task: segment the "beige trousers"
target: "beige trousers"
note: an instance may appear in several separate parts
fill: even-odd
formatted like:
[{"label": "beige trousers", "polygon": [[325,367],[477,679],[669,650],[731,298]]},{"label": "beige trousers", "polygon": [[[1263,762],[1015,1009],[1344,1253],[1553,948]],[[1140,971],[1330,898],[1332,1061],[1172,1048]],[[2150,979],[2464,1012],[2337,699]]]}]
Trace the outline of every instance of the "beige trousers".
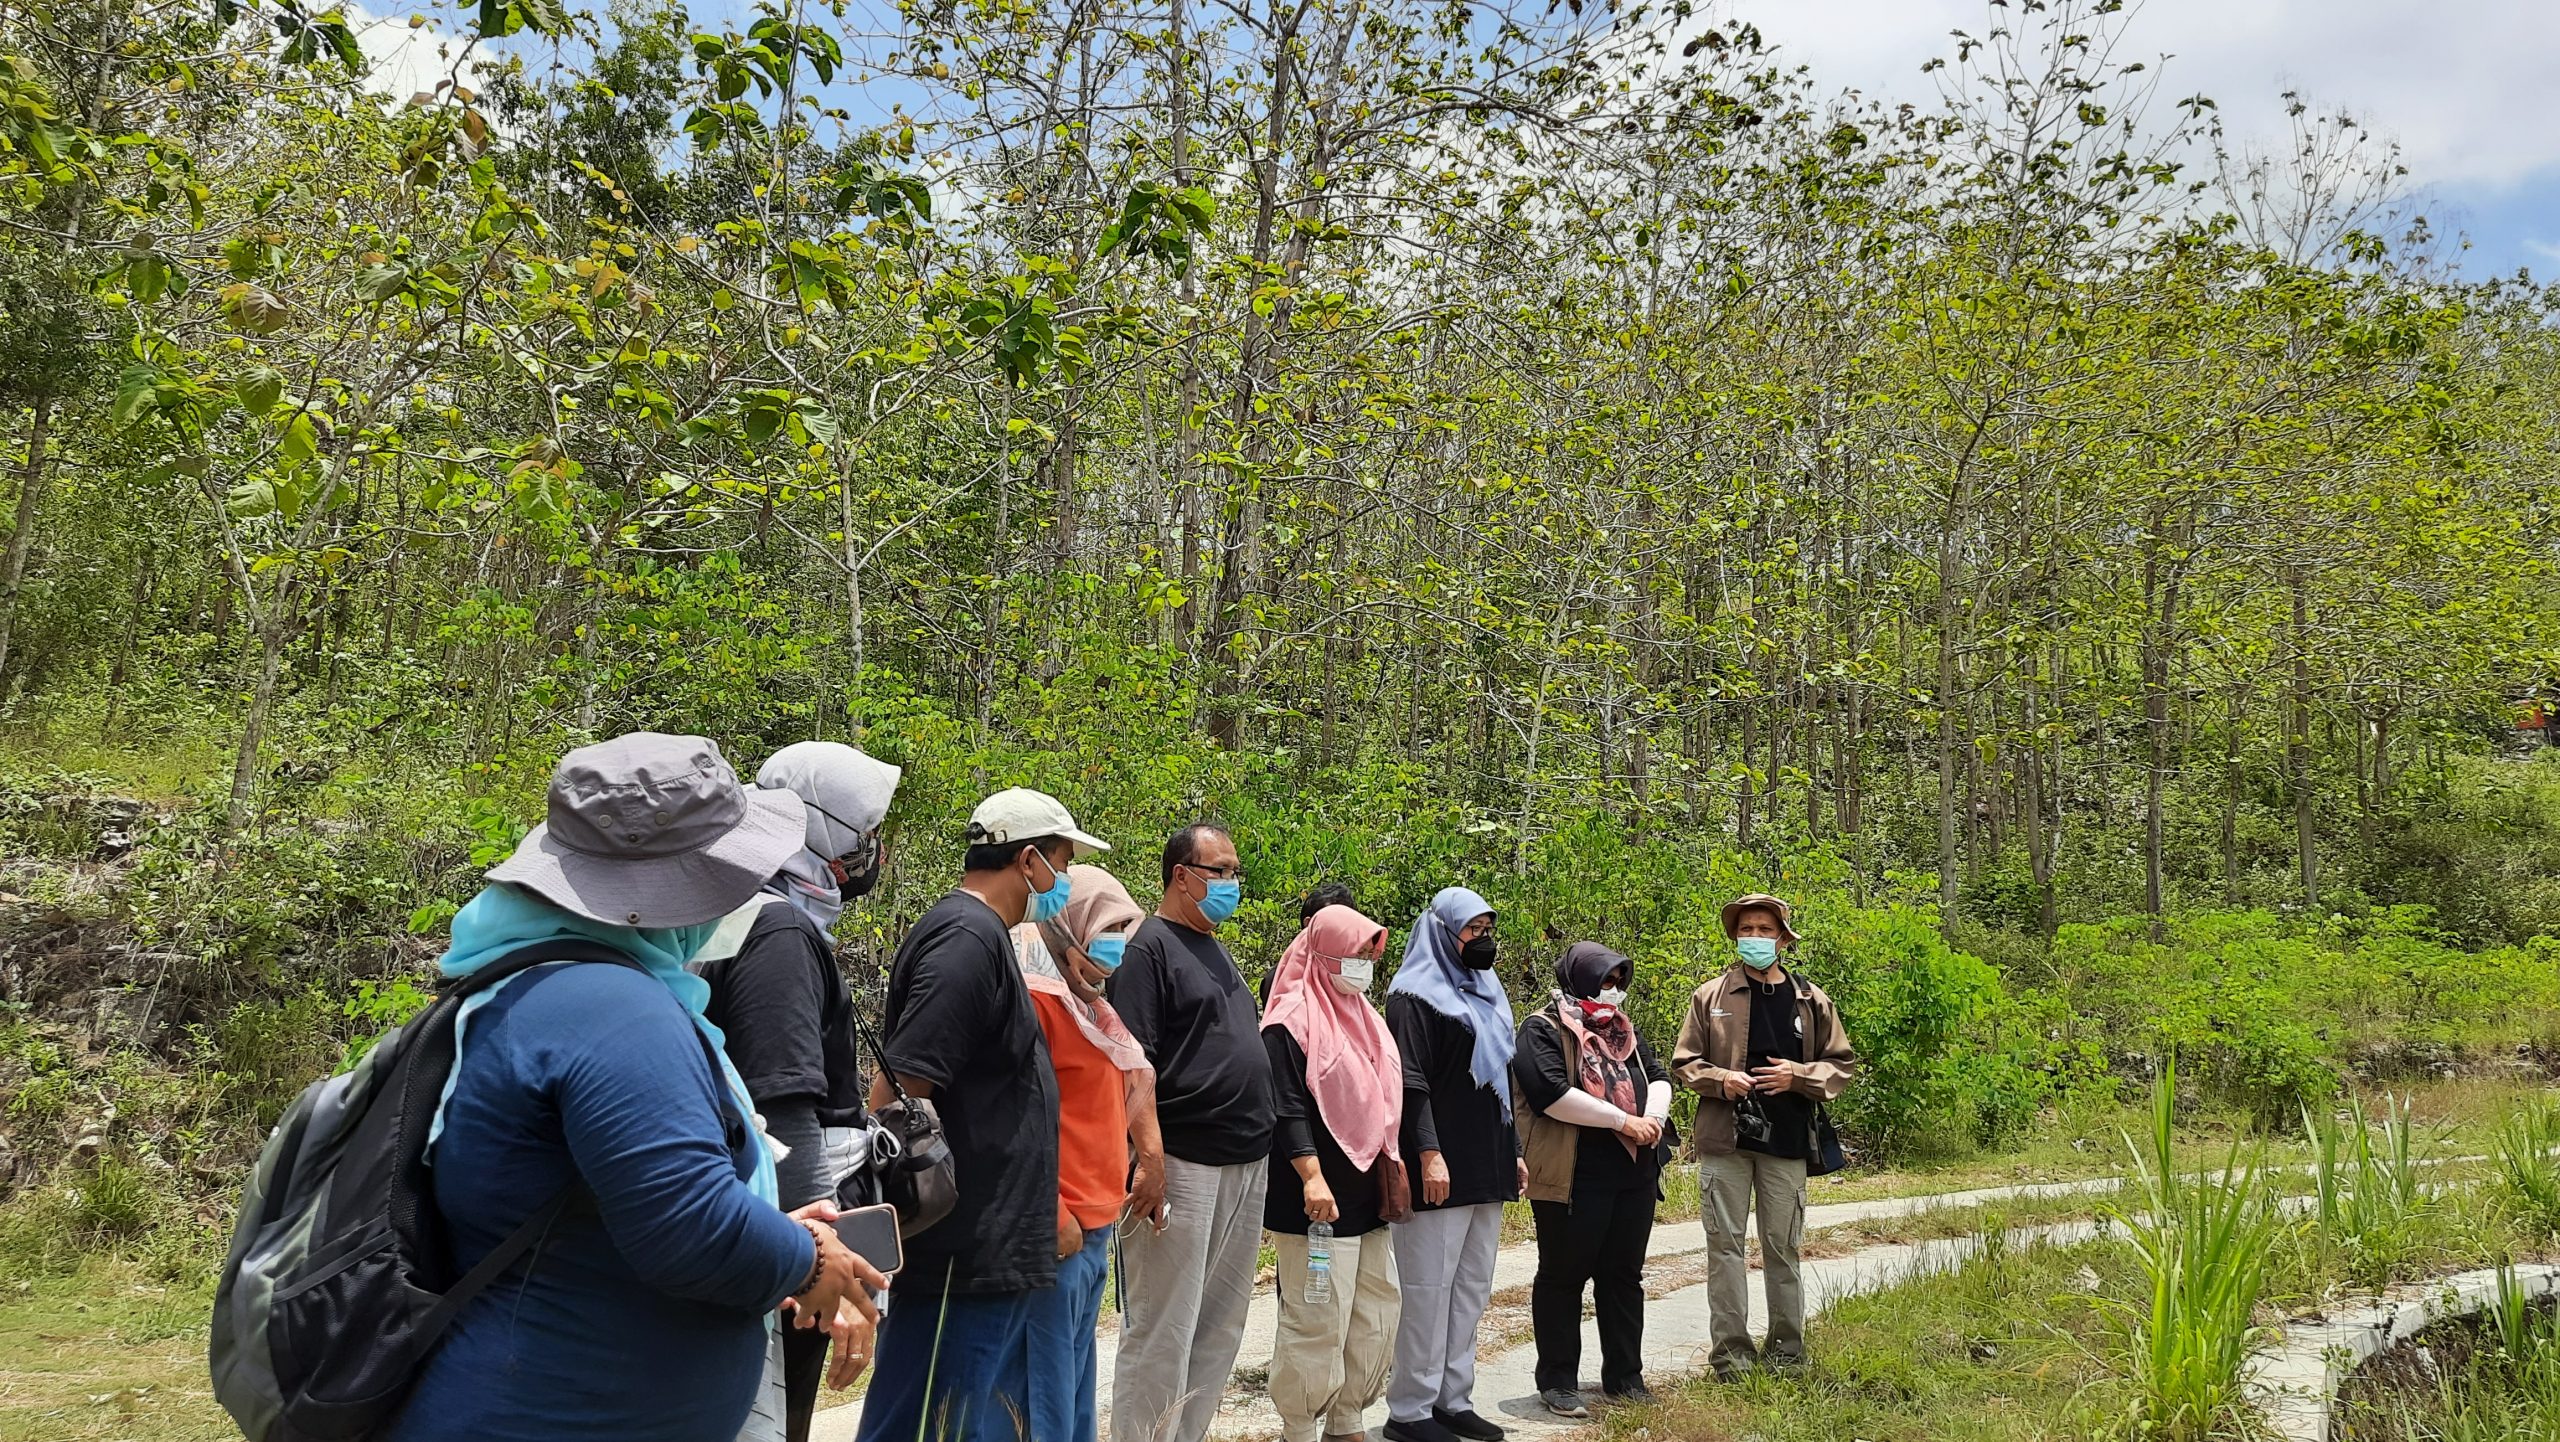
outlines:
[{"label": "beige trousers", "polygon": [[1383,1226],[1358,1237],[1335,1237],[1331,1244],[1332,1300],[1324,1303],[1306,1302],[1307,1238],[1271,1233],[1277,1257],[1279,1314],[1268,1392],[1282,1420],[1283,1442],[1317,1442],[1321,1436],[1362,1433],[1364,1413],[1383,1396],[1400,1313],[1400,1298],[1392,1239]]},{"label": "beige trousers", "polygon": [[[1796,1364],[1804,1360],[1804,1300],[1800,1259],[1807,1173],[1806,1162],[1739,1150],[1729,1154],[1704,1156],[1700,1161],[1701,1211],[1709,1252],[1710,1362],[1719,1374],[1748,1370],[1759,1363]],[[1750,1332],[1748,1270],[1745,1242],[1748,1215],[1757,1206],[1768,1323],[1765,1349],[1755,1349]]]}]

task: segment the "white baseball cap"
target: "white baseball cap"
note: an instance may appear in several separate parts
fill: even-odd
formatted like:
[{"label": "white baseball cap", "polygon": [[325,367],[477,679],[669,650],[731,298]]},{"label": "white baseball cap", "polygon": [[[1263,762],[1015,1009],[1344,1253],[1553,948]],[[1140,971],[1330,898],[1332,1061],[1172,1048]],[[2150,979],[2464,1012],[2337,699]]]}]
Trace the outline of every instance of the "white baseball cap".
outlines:
[{"label": "white baseball cap", "polygon": [[1023,843],[1048,837],[1069,839],[1078,858],[1111,850],[1108,844],[1078,828],[1071,814],[1057,799],[1042,792],[1025,788],[1010,788],[990,796],[973,811],[965,838],[969,845]]}]

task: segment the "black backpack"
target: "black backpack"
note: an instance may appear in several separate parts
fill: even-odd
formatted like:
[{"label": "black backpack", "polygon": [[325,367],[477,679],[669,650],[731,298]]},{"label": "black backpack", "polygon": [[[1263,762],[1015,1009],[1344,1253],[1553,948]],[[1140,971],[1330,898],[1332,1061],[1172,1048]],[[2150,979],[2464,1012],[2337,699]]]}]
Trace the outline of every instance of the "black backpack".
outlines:
[{"label": "black backpack", "polygon": [[517,951],[446,988],[426,1009],[382,1038],[351,1071],[313,1083],[291,1104],[266,1143],[244,1192],[210,1321],[213,1392],[251,1442],[357,1442],[393,1421],[440,1336],[466,1303],[526,1254],[584,1191],[575,1181],[536,1210],[465,1275],[454,1279],[425,1164],[427,1134],[455,1060],[454,1019],[464,999],[535,966],[564,961],[639,964],[599,942],[560,939]]}]

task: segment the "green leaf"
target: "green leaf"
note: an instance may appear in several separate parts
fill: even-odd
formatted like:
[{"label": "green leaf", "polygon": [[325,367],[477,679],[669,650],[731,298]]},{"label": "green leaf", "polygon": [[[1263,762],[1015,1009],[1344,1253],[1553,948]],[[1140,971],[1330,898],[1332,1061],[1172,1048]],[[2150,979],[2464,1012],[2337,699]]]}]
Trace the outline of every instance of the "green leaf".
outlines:
[{"label": "green leaf", "polygon": [[235,382],[235,391],[245,412],[253,418],[262,418],[270,412],[281,398],[284,384],[282,375],[272,367],[260,366],[242,374]]},{"label": "green leaf", "polygon": [[231,488],[226,496],[225,509],[236,518],[253,519],[274,513],[278,510],[278,500],[275,488],[271,482],[261,479],[245,479]]},{"label": "green leaf", "polygon": [[289,465],[302,465],[317,456],[318,434],[310,414],[296,414],[287,425],[279,440],[278,455]]},{"label": "green leaf", "polygon": [[407,267],[388,261],[368,264],[359,271],[355,285],[357,293],[361,298],[377,303],[387,301],[400,293],[410,283],[410,273]]},{"label": "green leaf", "polygon": [[125,369],[120,376],[117,395],[111,411],[112,418],[118,425],[131,425],[147,407],[153,407],[159,386],[166,377],[158,368],[149,365],[138,364]]}]

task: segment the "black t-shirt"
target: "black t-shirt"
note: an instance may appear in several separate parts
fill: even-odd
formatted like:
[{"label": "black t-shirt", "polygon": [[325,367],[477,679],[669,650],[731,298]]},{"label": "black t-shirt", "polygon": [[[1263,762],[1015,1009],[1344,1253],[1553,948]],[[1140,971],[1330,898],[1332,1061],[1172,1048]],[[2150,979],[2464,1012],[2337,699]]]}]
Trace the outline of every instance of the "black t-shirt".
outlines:
[{"label": "black t-shirt", "polygon": [[1434,1210],[1423,1198],[1422,1152],[1438,1150],[1450,1174],[1451,1186],[1444,1208],[1514,1200],[1519,1194],[1517,1136],[1504,1111],[1503,1096],[1476,1081],[1470,1069],[1475,1035],[1467,1021],[1439,1012],[1415,996],[1391,992],[1384,1011],[1403,1060],[1406,1093],[1401,1130],[1401,1152],[1409,1170],[1416,1210]]},{"label": "black t-shirt", "polygon": [[1156,1111],[1166,1153],[1199,1165],[1222,1166],[1261,1161],[1270,1153],[1274,1110],[1271,1066],[1260,1037],[1259,1014],[1252,992],[1216,937],[1149,916],[1127,943],[1123,964],[1107,982],[1107,1000],[1144,1049],[1156,1073]]},{"label": "black t-shirt", "polygon": [[903,1292],[952,1292],[993,1294],[1053,1286],[1057,1213],[1059,1101],[1047,1048],[1006,929],[991,908],[969,893],[955,892],[933,905],[905,936],[890,966],[882,1045],[891,1070],[932,1082],[934,1101],[954,1157],[958,1201],[950,1216],[905,1243],[905,1266],[896,1285]]},{"label": "black t-shirt", "polygon": [[1353,1165],[1324,1122],[1307,1082],[1307,1058],[1300,1044],[1285,1027],[1273,1026],[1261,1032],[1275,1085],[1275,1131],[1264,1226],[1274,1233],[1305,1236],[1309,1224],[1304,1209],[1302,1183],[1292,1162],[1295,1158],[1310,1155],[1317,1157],[1320,1172],[1341,1213],[1332,1225],[1336,1236],[1359,1236],[1383,1226],[1375,1178]]},{"label": "black t-shirt", "polygon": [[[1746,1069],[1755,1069],[1774,1059],[1803,1062],[1806,1043],[1801,1033],[1802,1010],[1798,1005],[1791,979],[1771,985],[1749,982],[1751,1011],[1746,1049]],[[1801,1159],[1809,1157],[1813,1102],[1798,1092],[1756,1096],[1772,1124],[1770,1143],[1762,1145],[1745,1138],[1736,1141],[1738,1148],[1782,1158]]]},{"label": "black t-shirt", "polygon": [[852,1002],[826,936],[813,919],[782,899],[765,904],[734,955],[706,961],[700,973],[712,988],[705,1016],[724,1033],[726,1052],[760,1109],[769,1103],[796,1098],[814,1099],[822,1126],[858,1126],[864,1114],[864,1077],[855,1037]]},{"label": "black t-shirt", "polygon": [[[1601,1128],[1578,1127],[1573,1188],[1576,1195],[1656,1185],[1670,1136],[1667,1127],[1665,1141],[1632,1157],[1616,1133]],[[1569,1090],[1580,1088],[1580,1079],[1567,1071],[1562,1027],[1551,1011],[1542,1011],[1520,1024],[1513,1067],[1525,1104],[1542,1114]],[[1639,1034],[1629,1062],[1640,1115],[1650,1083],[1670,1079],[1652,1049]]]}]

